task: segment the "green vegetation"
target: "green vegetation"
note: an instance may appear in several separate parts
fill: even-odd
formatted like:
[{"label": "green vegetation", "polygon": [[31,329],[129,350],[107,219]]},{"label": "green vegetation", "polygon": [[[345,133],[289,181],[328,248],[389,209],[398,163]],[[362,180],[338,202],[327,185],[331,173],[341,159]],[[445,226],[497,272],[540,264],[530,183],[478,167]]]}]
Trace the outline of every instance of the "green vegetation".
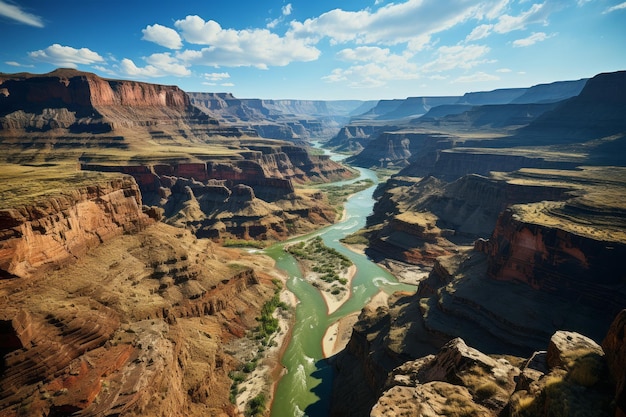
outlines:
[{"label": "green vegetation", "polygon": [[[245,387],[239,390],[239,385],[256,369],[259,360],[263,358],[264,347],[270,345],[272,335],[279,330],[279,320],[273,316],[276,309],[284,310],[288,310],[289,306],[280,300],[280,292],[282,288],[281,280],[276,279],[272,280],[275,287],[273,297],[265,303],[261,309],[261,316],[256,318],[259,324],[249,337],[259,342],[258,351],[253,359],[240,366],[238,370],[229,372],[229,376],[232,380],[229,397],[231,403],[235,404],[237,395],[245,390]],[[266,410],[266,394],[260,393],[249,401],[245,414],[247,416],[262,416]]]},{"label": "green vegetation", "polygon": [[320,279],[328,283],[332,283],[336,281],[343,285],[347,285],[347,280],[339,275],[352,265],[352,262],[345,256],[336,250],[328,247],[323,243],[322,238],[318,236],[307,241],[300,242],[287,248],[287,251],[300,260],[310,261],[313,265],[310,270],[320,275]]},{"label": "green vegetation", "polygon": [[349,196],[356,193],[371,187],[375,183],[372,180],[367,179],[363,180],[360,180],[350,184],[341,186],[331,185],[320,185],[318,188],[326,192],[330,204],[337,209],[342,206]]},{"label": "green vegetation", "polygon": [[284,302],[280,301],[280,292],[282,288],[282,284],[278,280],[274,280],[275,288],[273,297],[265,303],[261,310],[261,316],[257,318],[259,325],[255,330],[255,337],[257,340],[261,340],[261,344],[266,347],[269,343],[272,335],[279,330],[278,319],[273,316],[274,312],[277,308],[283,310],[287,310],[288,306]]},{"label": "green vegetation", "polygon": [[251,248],[262,249],[266,246],[264,242],[260,241],[251,240],[235,239],[225,239],[222,246],[226,247],[230,247]]},{"label": "green vegetation", "polygon": [[365,233],[367,233],[362,229],[352,234],[346,236],[339,240],[343,243],[347,245],[368,245],[369,241]]},{"label": "green vegetation", "polygon": [[255,417],[259,417],[263,416],[266,410],[266,402],[267,400],[265,394],[261,393],[250,400],[248,407],[245,414],[246,416]]}]

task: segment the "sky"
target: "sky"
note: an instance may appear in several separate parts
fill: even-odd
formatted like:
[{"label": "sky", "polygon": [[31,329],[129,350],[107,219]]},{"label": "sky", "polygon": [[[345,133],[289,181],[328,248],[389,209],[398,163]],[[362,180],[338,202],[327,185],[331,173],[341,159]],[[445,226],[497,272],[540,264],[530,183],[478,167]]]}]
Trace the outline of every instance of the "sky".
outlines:
[{"label": "sky", "polygon": [[342,99],[374,100],[426,96],[461,95],[466,92],[512,87],[527,87],[542,83],[591,77],[602,72],[626,70],[626,0],[342,0],[331,1],[323,0],[184,0],[170,1],[110,0],[106,2],[91,0],[0,0],[0,72],[47,73],[59,67],[73,68],[94,73],[106,78],[127,79],[178,86],[188,92],[229,92],[240,98],[337,100]]}]

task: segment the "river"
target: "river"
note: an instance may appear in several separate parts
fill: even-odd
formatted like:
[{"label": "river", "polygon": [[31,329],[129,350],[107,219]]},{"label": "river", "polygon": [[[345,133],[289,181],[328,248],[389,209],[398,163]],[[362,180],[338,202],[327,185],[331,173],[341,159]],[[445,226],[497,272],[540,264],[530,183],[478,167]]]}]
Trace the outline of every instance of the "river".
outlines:
[{"label": "river", "polygon": [[[371,213],[374,202],[372,195],[376,185],[374,186],[353,195],[345,204],[346,216],[342,221],[309,235],[275,245],[267,249],[265,253],[274,258],[279,268],[287,272],[289,276],[287,287],[295,294],[299,301],[296,308],[296,317],[290,342],[281,361],[287,372],[279,382],[276,390],[271,412],[271,417],[326,417],[329,411],[333,374],[332,366],[323,358],[322,339],[327,328],[341,317],[361,310],[368,301],[380,290],[390,293],[400,290],[414,291],[416,287],[399,283],[393,276],[363,255],[354,252],[344,247],[338,240],[356,231],[365,225],[366,217]],[[357,268],[352,284],[351,298],[334,313],[328,316],[326,305],[318,289],[303,280],[296,260],[282,249],[286,243],[307,239],[320,235],[327,246],[334,248],[350,258]],[[334,184],[354,182],[363,179],[372,179],[375,185],[378,181],[376,174],[368,169],[358,168],[361,175],[355,179]]]}]

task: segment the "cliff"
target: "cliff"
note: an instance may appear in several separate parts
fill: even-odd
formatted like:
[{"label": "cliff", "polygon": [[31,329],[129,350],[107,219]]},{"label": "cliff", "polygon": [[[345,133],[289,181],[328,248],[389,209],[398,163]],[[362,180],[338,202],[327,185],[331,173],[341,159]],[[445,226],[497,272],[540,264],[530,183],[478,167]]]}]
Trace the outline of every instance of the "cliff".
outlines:
[{"label": "cliff", "polygon": [[[346,349],[336,358],[335,401],[333,407],[337,414],[381,415],[402,410],[413,413],[422,405],[444,412],[449,395],[462,394],[464,404],[480,415],[540,415],[553,407],[581,407],[589,405],[591,410],[604,410],[598,415],[622,415],[608,404],[623,401],[622,370],[609,377],[604,368],[620,369],[623,352],[620,334],[623,318],[611,323],[624,307],[624,275],[620,266],[626,250],[623,197],[626,186],[623,167],[588,167],[574,171],[529,169],[487,178],[472,175],[447,185],[432,177],[413,183],[410,178],[395,177],[392,181],[396,186],[382,196],[374,213],[395,213],[381,229],[373,228],[370,237],[395,244],[396,257],[404,250],[395,234],[402,232],[419,246],[411,249],[427,255],[441,238],[444,224],[454,229],[474,230],[488,211],[491,218],[514,199],[528,199],[527,203],[510,206],[498,218],[490,238],[477,240],[473,248],[450,246],[450,255],[435,257],[429,276],[420,281],[415,294],[400,293],[391,296],[387,306],[363,309]],[[450,369],[463,370],[462,364],[445,365],[451,347],[462,352],[466,347],[453,339],[460,338],[481,352],[509,359],[512,355],[532,358],[522,366],[516,365],[520,376],[514,385],[503,383],[477,396],[478,387],[493,379],[482,372],[470,372],[480,380],[449,374]],[[585,372],[591,379],[582,379],[576,368],[578,361],[589,366]],[[537,365],[538,351],[544,349],[552,340],[542,366]],[[558,379],[564,383],[558,385],[559,395],[545,387]],[[588,335],[591,340],[560,332],[559,328]],[[446,236],[450,243],[470,243],[453,234]],[[414,219],[413,227],[399,226],[397,219]],[[440,386],[433,381],[443,381],[455,386]],[[589,349],[602,357],[589,358]],[[348,385],[354,394],[347,394],[343,388]],[[596,344],[605,339],[604,351]],[[388,258],[394,251],[390,249],[384,253]],[[418,403],[404,398],[421,398]],[[476,352],[467,358],[479,358]],[[582,346],[572,346],[584,339]],[[348,403],[339,399],[347,395]]]},{"label": "cliff", "polygon": [[2,278],[38,276],[51,269],[57,268],[84,255],[88,250],[121,234],[137,232],[153,222],[142,210],[142,199],[136,182],[130,177],[124,176],[104,182],[100,182],[70,190],[53,197],[0,210],[0,269]]},{"label": "cliff", "polygon": [[[0,138],[7,149],[23,150],[30,147],[45,148],[51,144],[56,147],[65,148],[105,147],[114,143],[117,148],[123,149],[140,146],[146,140],[160,141],[166,140],[171,144],[203,142],[208,134],[227,136],[241,136],[242,132],[229,127],[219,126],[218,122],[193,107],[187,94],[177,87],[122,80],[108,80],[93,74],[70,69],[59,69],[43,75],[25,73],[0,75]],[[118,142],[111,142],[110,137],[117,137]]]},{"label": "cliff", "polygon": [[293,234],[311,231],[323,224],[331,224],[337,215],[320,193],[308,193],[295,190],[294,183],[318,183],[350,178],[353,174],[341,165],[322,155],[310,155],[305,148],[290,145],[256,141],[241,142],[245,149],[239,158],[231,157],[199,162],[158,162],[139,165],[111,165],[85,162],[81,164],[81,170],[107,172],[122,172],[133,176],[139,185],[147,204],[161,208],[166,222],[191,229],[198,237],[207,237],[222,242],[226,239],[282,240]]},{"label": "cliff", "polygon": [[[385,186],[377,191],[379,197],[367,222],[369,243],[368,255],[375,259],[390,258],[417,265],[427,269],[432,267],[437,257],[455,252],[456,245],[471,245],[474,240],[480,237],[487,238],[493,230],[500,213],[511,204],[535,202],[545,200],[566,200],[572,188],[564,185],[538,181],[523,183],[507,177],[487,177],[476,175],[467,175],[451,183],[447,183],[434,177],[417,178],[396,176],[389,180]],[[424,230],[431,230],[428,234],[424,235]]]},{"label": "cliff", "polygon": [[[274,293],[272,260],[226,249],[195,237],[188,231],[152,221],[141,210],[141,193],[131,176],[83,173],[60,177],[61,190],[44,189],[33,203],[30,195],[13,195],[11,189],[2,189],[3,202],[10,203],[10,208],[3,208],[0,241],[3,277],[0,281],[0,296],[4,301],[0,309],[0,416],[78,414],[89,416],[114,415],[124,416],[166,414],[174,416],[215,415],[238,416],[239,412],[228,400],[231,383],[229,373],[243,365],[233,356],[242,347],[228,346],[256,327],[262,306]],[[258,345],[245,342],[247,355],[257,355]],[[49,174],[44,176],[52,187],[58,185]],[[28,168],[20,167],[32,178]]]}]

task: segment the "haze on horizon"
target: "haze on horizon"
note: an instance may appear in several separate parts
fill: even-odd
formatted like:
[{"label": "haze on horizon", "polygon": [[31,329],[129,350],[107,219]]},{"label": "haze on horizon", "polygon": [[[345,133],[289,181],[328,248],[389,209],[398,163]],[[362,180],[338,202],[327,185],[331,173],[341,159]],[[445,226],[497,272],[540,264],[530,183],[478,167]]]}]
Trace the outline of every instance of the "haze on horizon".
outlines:
[{"label": "haze on horizon", "polygon": [[239,98],[350,99],[383,99],[422,96],[460,95],[466,92],[511,87],[528,87],[535,84],[592,77],[598,73],[626,69],[626,0],[428,0],[311,2],[294,0],[250,1],[164,1],[157,4],[113,0],[107,3],[70,0],[62,4],[41,0],[0,0],[0,25],[5,40],[0,56],[0,72],[47,73],[58,67],[67,67],[95,73],[103,77],[129,79],[161,84],[175,84],[187,91],[230,92]]}]

